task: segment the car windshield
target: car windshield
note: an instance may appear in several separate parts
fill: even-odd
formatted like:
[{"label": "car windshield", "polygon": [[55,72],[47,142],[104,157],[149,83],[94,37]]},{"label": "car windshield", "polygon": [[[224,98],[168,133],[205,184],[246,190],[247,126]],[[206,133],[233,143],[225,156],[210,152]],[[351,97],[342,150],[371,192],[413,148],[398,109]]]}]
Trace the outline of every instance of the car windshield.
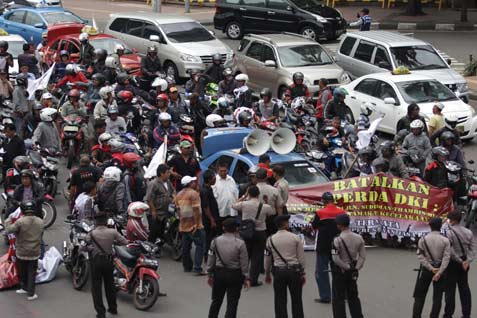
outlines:
[{"label": "car windshield", "polygon": [[65,23],[83,23],[83,21],[78,17],[70,12],[60,12],[54,11],[56,12],[46,12],[42,13],[43,18],[45,19],[48,25],[51,25]]},{"label": "car windshield", "polygon": [[17,58],[19,54],[22,54],[23,52],[23,44],[26,42],[22,41],[8,41],[8,51],[11,55],[12,53],[13,58]]},{"label": "car windshield", "polygon": [[326,176],[319,170],[306,161],[297,161],[293,162],[284,162],[278,163],[283,166],[285,170],[284,178],[288,181],[290,187],[304,187],[309,186],[316,185],[328,182]]},{"label": "car windshield", "polygon": [[102,49],[106,50],[109,54],[113,54],[115,51],[115,46],[118,44],[122,45],[125,49],[124,54],[133,54],[132,50],[127,47],[125,43],[120,40],[112,38],[101,38],[97,39],[91,39],[91,45],[96,49]]},{"label": "car windshield", "polygon": [[396,84],[404,99],[408,104],[413,103],[421,103],[439,101],[444,101],[457,100],[457,98],[452,91],[438,81],[414,81],[400,82],[396,83]]},{"label": "car windshield", "polygon": [[306,9],[306,8],[310,8],[315,7],[320,5],[320,2],[315,0],[292,0],[292,2],[296,4],[298,7]]},{"label": "car windshield", "polygon": [[174,43],[199,42],[204,41],[210,41],[216,38],[206,29],[203,26],[196,22],[184,22],[180,23],[161,24],[162,29],[170,41]]},{"label": "car windshield", "polygon": [[423,45],[419,46],[411,46],[399,47],[391,48],[391,52],[394,60],[397,66],[404,66],[410,70],[427,70],[448,68],[447,64],[443,60],[437,53],[432,46],[428,45]]},{"label": "car windshield", "polygon": [[312,66],[328,64],[332,64],[333,62],[331,58],[321,46],[317,45],[304,45],[300,46],[279,47],[278,51],[280,58],[283,67],[295,67]]}]

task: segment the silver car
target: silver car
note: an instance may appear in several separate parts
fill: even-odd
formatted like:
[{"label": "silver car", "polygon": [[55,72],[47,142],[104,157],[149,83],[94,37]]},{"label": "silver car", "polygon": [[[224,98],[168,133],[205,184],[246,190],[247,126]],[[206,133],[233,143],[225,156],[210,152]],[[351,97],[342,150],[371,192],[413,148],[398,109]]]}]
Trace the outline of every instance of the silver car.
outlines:
[{"label": "silver car", "polygon": [[164,70],[167,74],[174,77],[176,81],[180,78],[188,77],[187,70],[192,69],[200,69],[205,70],[212,62],[212,55],[219,53],[225,66],[232,66],[234,52],[227,45],[215,38],[214,34],[210,32],[199,23],[191,18],[178,15],[170,15],[145,12],[128,12],[111,14],[104,32],[121,39],[130,47],[137,49],[140,55],[146,55],[148,46],[156,46],[158,50],[158,56],[163,64]]},{"label": "silver car", "polygon": [[301,71],[304,75],[304,82],[312,94],[319,90],[318,82],[322,78],[326,78],[330,86],[336,86],[349,83],[350,79],[345,71],[335,63],[333,59],[323,47],[316,42],[299,35],[288,33],[259,35],[252,34],[244,36],[239,46],[235,59],[235,72],[248,74],[249,80],[248,85],[254,92],[259,92],[262,88],[267,87],[271,89],[274,96],[282,97],[283,93],[292,82],[292,74]]}]

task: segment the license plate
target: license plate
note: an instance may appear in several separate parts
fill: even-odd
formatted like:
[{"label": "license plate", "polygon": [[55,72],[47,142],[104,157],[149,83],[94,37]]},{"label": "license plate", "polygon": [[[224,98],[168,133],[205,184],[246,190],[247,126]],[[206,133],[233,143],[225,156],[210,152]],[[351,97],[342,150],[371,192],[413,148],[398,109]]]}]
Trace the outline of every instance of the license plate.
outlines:
[{"label": "license plate", "polygon": [[78,132],[79,128],[80,127],[74,126],[65,126],[64,129],[65,132]]}]

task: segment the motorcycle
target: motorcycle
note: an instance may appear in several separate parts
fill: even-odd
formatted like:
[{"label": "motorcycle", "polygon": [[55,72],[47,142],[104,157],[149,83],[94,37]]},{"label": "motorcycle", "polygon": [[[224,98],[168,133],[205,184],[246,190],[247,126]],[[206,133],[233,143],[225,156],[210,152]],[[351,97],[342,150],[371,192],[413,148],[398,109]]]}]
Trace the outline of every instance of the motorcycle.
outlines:
[{"label": "motorcycle", "polygon": [[182,256],[182,237],[179,231],[179,219],[175,205],[169,204],[168,215],[165,221],[164,231],[160,239],[157,243],[158,247],[162,247],[166,244],[170,247],[171,251],[171,258],[176,261],[181,260]]},{"label": "motorcycle", "polygon": [[131,132],[128,132],[124,134],[121,134],[121,141],[128,145],[130,145],[134,146],[134,148],[135,152],[141,156],[144,156],[146,152],[145,152],[141,146],[138,141],[138,139],[135,134]]},{"label": "motorcycle", "polygon": [[28,154],[31,160],[34,169],[38,175],[40,181],[43,185],[46,193],[55,198],[57,191],[57,180],[59,160],[60,159],[53,157],[59,154],[55,153],[45,148],[40,148],[37,150],[30,150]]},{"label": "motorcycle", "polygon": [[63,222],[70,225],[69,242],[63,240],[63,259],[66,269],[71,273],[73,286],[77,290],[81,290],[86,284],[88,280],[90,270],[89,261],[89,253],[81,247],[86,246],[86,239],[87,235],[93,228],[93,226],[88,224],[84,221],[80,221],[73,219],[71,216]]},{"label": "motorcycle", "polygon": [[117,290],[133,294],[133,300],[135,308],[139,310],[147,310],[155,304],[160,293],[159,288],[159,276],[156,271],[158,267],[158,261],[150,256],[157,252],[158,247],[149,242],[137,241],[126,246],[113,246],[114,254],[113,260],[114,266],[113,274],[115,286]]},{"label": "motorcycle", "polygon": [[71,169],[74,161],[79,155],[81,150],[83,137],[82,126],[84,120],[81,116],[73,115],[69,115],[64,118],[64,122],[63,128],[61,134],[61,138],[64,150],[67,155],[67,168]]}]

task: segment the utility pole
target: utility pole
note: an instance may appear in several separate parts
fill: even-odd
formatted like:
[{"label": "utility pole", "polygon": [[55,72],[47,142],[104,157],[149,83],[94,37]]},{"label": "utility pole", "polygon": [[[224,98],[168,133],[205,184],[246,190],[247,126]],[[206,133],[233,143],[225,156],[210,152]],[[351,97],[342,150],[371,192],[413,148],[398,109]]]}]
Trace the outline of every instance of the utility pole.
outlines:
[{"label": "utility pole", "polygon": [[185,13],[190,13],[190,0],[184,0],[185,8]]},{"label": "utility pole", "polygon": [[162,12],[161,11],[161,0],[151,0],[153,1],[152,4],[152,11],[158,13]]}]

